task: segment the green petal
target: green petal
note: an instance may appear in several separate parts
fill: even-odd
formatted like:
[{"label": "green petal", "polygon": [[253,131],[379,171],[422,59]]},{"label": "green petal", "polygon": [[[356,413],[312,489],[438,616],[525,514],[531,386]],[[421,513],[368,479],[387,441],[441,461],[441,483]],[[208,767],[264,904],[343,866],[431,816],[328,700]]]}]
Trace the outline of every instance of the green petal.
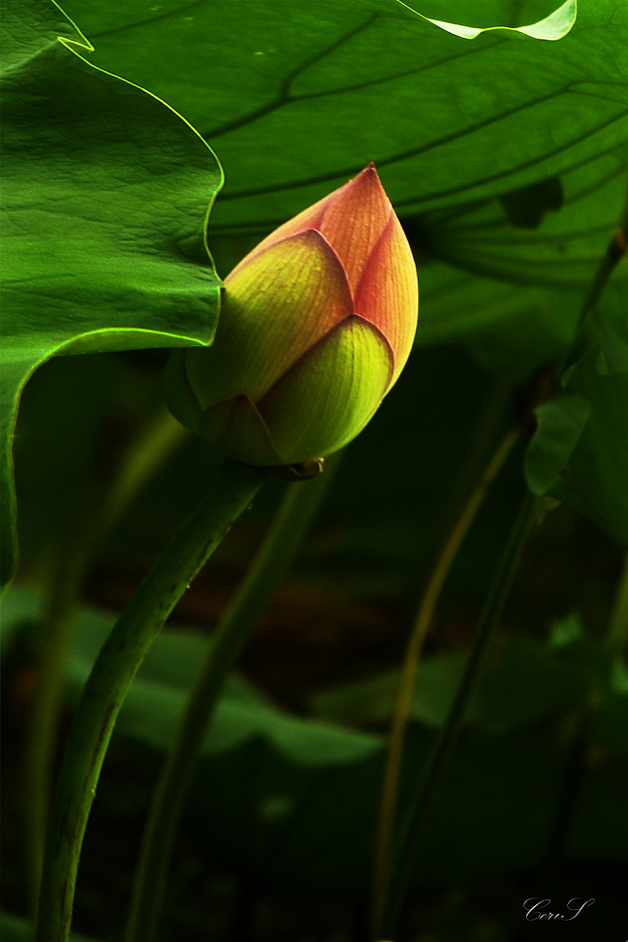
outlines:
[{"label": "green petal", "polygon": [[350,292],[342,266],[330,247],[318,232],[309,230],[270,247],[243,266],[226,280],[222,308],[214,345],[209,349],[190,350],[187,356],[187,368],[189,381],[201,404],[205,406],[243,394],[257,402],[297,360],[333,327],[353,312]]},{"label": "green petal", "polygon": [[283,463],[288,464],[298,463],[330,454],[349,442],[362,430],[378,407],[390,383],[393,367],[393,356],[389,345],[378,329],[358,317],[351,316],[331,331],[296,364],[257,405],[267,424]]},{"label": "green petal", "polygon": [[168,361],[164,373],[163,393],[166,403],[175,418],[184,426],[194,432],[198,432],[198,424],[201,413],[201,409],[188,381],[185,364],[186,349],[174,349]]},{"label": "green petal", "polygon": [[252,401],[247,396],[238,396],[210,407],[203,415],[199,424],[202,437],[219,447],[232,459],[256,466],[274,466],[282,463],[273,442],[267,426]]}]

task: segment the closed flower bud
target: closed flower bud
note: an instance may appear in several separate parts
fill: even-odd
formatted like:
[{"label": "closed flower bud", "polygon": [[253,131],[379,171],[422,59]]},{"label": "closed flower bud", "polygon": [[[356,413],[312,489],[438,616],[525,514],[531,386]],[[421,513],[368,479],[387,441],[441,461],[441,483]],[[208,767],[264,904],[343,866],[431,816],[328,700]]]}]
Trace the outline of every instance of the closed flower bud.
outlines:
[{"label": "closed flower bud", "polygon": [[418,292],[416,269],[408,242],[372,164],[355,178],[274,231],[240,262],[225,280],[221,314],[213,347],[175,350],[168,367],[166,393],[172,413],[192,430],[221,446],[229,457],[256,466],[296,465],[333,453],[353,439],[366,425],[397,378],[410,353],[417,324]]}]

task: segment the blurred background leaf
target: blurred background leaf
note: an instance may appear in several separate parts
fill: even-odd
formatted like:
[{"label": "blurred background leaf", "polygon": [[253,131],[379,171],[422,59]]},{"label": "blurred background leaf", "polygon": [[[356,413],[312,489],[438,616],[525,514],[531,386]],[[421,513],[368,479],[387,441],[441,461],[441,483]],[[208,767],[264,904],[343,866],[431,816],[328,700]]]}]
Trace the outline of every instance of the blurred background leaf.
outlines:
[{"label": "blurred background leaf", "polygon": [[[585,698],[588,686],[586,674],[548,654],[543,645],[531,638],[514,636],[498,637],[488,654],[479,683],[470,700],[464,723],[488,733],[505,733],[573,707]],[[395,671],[344,688],[339,687],[316,698],[314,702],[315,713],[336,721],[355,723],[390,722],[400,674]],[[443,725],[466,661],[464,652],[449,652],[427,656],[419,665],[410,715],[428,727],[439,727]]]},{"label": "blurred background leaf", "polygon": [[[462,206],[455,210],[424,214],[426,251],[450,263],[483,275],[527,286],[536,285],[566,289],[587,288],[617,223],[625,192],[628,163],[628,147],[624,146],[555,177],[522,189],[507,193],[501,199]],[[513,215],[514,205],[533,213],[532,224]],[[540,202],[549,191],[550,203]],[[557,187],[561,198],[553,203]]]},{"label": "blurred background leaf", "polygon": [[529,484],[536,493],[550,492],[599,524],[621,544],[628,548],[628,344],[602,321],[592,318],[595,326],[588,331],[594,342],[583,356],[563,376],[563,386],[568,395],[560,395],[541,409],[540,427],[528,450],[526,469]]},{"label": "blurred background leaf", "polygon": [[[628,773],[628,739],[621,725],[627,693],[607,669],[602,686],[586,668],[595,658],[595,643],[587,639],[588,653],[571,657],[571,647],[581,645],[579,633],[555,653],[528,639],[504,636],[493,645],[467,719],[472,728],[461,739],[429,820],[415,879],[430,886],[538,865],[543,856],[567,755],[568,738],[560,718],[588,700],[595,682],[596,714],[587,747],[593,754],[603,746],[605,758],[588,767],[570,842],[570,858],[626,860],[627,833],[621,813]],[[361,893],[367,888],[374,816],[377,808],[385,743],[383,734],[287,714],[241,679],[233,678],[220,704],[205,744],[187,814],[224,861],[253,871],[274,884]],[[168,744],[207,639],[187,629],[166,632],[156,641],[132,687],[119,718],[115,735],[136,742],[151,769]],[[460,667],[460,658],[427,657],[419,678],[402,793],[404,803],[409,797],[433,741],[432,727],[441,725]],[[68,700],[75,703],[97,653],[111,626],[111,615],[83,609],[69,669]],[[15,587],[8,594],[7,619],[22,618],[30,602],[31,619],[37,620],[38,596]],[[359,688],[353,694],[352,722],[383,718],[364,686],[357,715]],[[334,714],[343,696],[335,693],[325,709]]]}]

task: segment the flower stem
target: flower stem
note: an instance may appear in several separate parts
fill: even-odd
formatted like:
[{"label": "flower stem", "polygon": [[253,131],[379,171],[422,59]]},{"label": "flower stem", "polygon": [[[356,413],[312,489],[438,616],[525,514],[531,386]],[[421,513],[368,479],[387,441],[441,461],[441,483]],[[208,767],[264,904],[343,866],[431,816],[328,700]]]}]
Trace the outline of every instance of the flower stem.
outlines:
[{"label": "flower stem", "polygon": [[521,427],[514,427],[506,433],[486,466],[449,535],[430,577],[415,621],[402,668],[389,738],[381,806],[375,862],[374,887],[374,909],[379,907],[389,865],[390,848],[394,826],[401,768],[403,747],[419,658],[441,590],[460,547],[489,489],[521,434]]},{"label": "flower stem", "polygon": [[104,498],[93,483],[76,503],[52,548],[47,575],[46,605],[40,627],[40,648],[30,724],[25,749],[26,858],[34,913],[38,896],[53,776],[52,772],[68,655],[74,629],[76,607],[83,583],[96,549],[149,477],[158,469],[188,433],[161,407],[150,419],[140,435],[126,448],[116,475]]},{"label": "flower stem", "polygon": [[140,853],[126,935],[127,942],[152,942],[156,935],[164,897],[168,863],[178,822],[214,709],[223,689],[226,676],[236,662],[247,638],[292,561],[330,483],[332,466],[337,459],[328,459],[326,471],[309,482],[290,485],[271,528],[239,590],[218,624],[189,696],[155,790]]},{"label": "flower stem", "polygon": [[262,470],[226,461],[217,483],[156,562],[122,613],[96,660],[81,697],[67,743],[52,810],[44,859],[36,935],[37,942],[68,942],[72,908],[81,845],[106,749],[119,711],[131,682],[151,645],[180,597],[258,490],[266,476]]},{"label": "flower stem", "polygon": [[588,315],[597,305],[615,268],[628,252],[628,188],[620,217],[618,227],[613,235],[599,263],[580,312],[579,325],[583,323]]},{"label": "flower stem", "polygon": [[472,688],[493,631],[501,618],[510,590],[524,544],[537,511],[537,499],[526,492],[520,510],[501,558],[480,619],[475,639],[465,669],[446,719],[428,759],[412,806],[407,815],[394,851],[386,885],[383,889],[380,906],[375,921],[375,938],[393,938],[399,912],[409,884],[422,829],[431,801],[457,737]]}]

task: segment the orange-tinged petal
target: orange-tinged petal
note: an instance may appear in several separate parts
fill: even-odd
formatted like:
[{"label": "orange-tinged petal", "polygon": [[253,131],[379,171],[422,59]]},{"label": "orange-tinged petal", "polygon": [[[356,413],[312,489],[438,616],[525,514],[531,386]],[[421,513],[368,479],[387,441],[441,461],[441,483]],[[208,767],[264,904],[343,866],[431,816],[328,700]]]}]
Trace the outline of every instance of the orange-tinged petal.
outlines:
[{"label": "orange-tinged petal", "polygon": [[221,318],[212,348],[192,348],[171,361],[167,381],[175,388],[167,394],[174,413],[198,433],[220,445],[233,459],[260,466],[298,464],[333,453],[354,438],[369,420],[404,366],[412,345],[418,317],[418,286],[415,264],[405,235],[372,165],[355,178],[275,231],[241,262],[226,279]]},{"label": "orange-tinged petal", "polygon": [[253,250],[233,271],[227,278],[225,283],[262,251],[285,238],[310,229],[316,229],[321,232],[337,254],[345,269],[352,291],[356,288],[363,268],[373,248],[393,211],[373,165],[369,165],[357,176],[327,196],[277,228]]},{"label": "orange-tinged petal", "polygon": [[257,405],[269,429],[284,464],[300,463],[332,453],[353,439],[366,424],[376,410],[389,386],[393,366],[392,353],[386,340],[378,330],[367,322],[352,316],[333,329],[294,366]]},{"label": "orange-tinged petal", "polygon": [[190,385],[202,407],[243,394],[257,402],[290,367],[298,359],[334,326],[353,312],[351,297],[343,269],[330,247],[318,232],[309,230],[269,247],[240,269],[226,283],[221,314],[214,344],[210,349],[189,350],[187,357],[187,374]]},{"label": "orange-tinged petal", "polygon": [[398,377],[411,351],[418,322],[418,281],[416,267],[406,236],[397,218],[393,213],[383,233],[374,248],[357,289],[354,302],[356,314],[376,325],[388,340],[394,352],[394,371],[391,385]]},{"label": "orange-tinged petal", "polygon": [[228,285],[230,280],[246,265],[269,247],[290,237],[311,229],[318,230],[326,204],[340,191],[335,191],[300,213],[277,228],[257,245],[232,271],[225,279],[225,284]]},{"label": "orange-tinged petal", "polygon": [[318,227],[341,260],[354,296],[366,263],[393,213],[391,205],[382,187],[374,166],[369,166],[342,188],[334,193],[323,209],[322,219]]}]

